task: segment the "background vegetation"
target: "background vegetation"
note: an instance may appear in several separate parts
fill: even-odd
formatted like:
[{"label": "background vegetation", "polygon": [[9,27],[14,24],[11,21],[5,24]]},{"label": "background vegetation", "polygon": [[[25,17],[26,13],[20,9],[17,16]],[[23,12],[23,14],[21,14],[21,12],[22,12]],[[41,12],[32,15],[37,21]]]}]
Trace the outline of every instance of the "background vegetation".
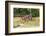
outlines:
[{"label": "background vegetation", "polygon": [[28,8],[16,8],[12,9],[14,10],[14,17],[17,16],[29,15],[31,14],[33,18],[34,17],[39,17],[39,9],[30,8],[32,9]]}]

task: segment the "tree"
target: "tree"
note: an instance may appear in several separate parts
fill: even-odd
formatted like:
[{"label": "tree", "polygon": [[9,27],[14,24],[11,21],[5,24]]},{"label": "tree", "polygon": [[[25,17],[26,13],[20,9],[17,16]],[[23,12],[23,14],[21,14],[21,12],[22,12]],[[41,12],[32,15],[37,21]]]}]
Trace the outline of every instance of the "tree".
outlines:
[{"label": "tree", "polygon": [[31,11],[33,17],[39,17],[39,9],[36,9],[32,8]]},{"label": "tree", "polygon": [[28,8],[14,8],[14,17],[17,16],[21,16],[28,15],[32,14],[32,17],[39,17],[39,9],[30,8],[32,9]]}]

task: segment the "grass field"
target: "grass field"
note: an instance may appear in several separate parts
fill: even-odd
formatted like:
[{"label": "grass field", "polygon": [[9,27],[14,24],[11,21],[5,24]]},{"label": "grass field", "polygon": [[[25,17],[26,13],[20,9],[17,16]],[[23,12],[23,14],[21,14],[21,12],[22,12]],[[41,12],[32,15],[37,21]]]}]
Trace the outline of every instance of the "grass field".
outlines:
[{"label": "grass field", "polygon": [[21,26],[26,27],[33,27],[41,25],[40,24],[40,18],[38,17],[32,17],[32,20],[26,21],[23,20],[19,17],[14,17],[13,22],[15,27],[16,26],[22,24],[24,24]]}]

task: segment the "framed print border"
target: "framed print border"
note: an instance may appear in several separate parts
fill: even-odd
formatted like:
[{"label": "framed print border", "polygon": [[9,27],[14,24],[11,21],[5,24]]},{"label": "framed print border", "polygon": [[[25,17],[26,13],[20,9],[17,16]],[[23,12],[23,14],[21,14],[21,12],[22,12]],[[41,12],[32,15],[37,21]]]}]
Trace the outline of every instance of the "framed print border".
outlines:
[{"label": "framed print border", "polygon": [[[45,3],[42,3],[38,2],[40,3],[36,2],[27,2],[17,1],[5,1],[5,35],[12,35],[23,34],[31,34],[35,33],[33,34],[38,33],[44,33],[45,31]],[[15,33],[9,33],[8,30],[9,30],[8,25],[9,27],[8,22],[9,24],[8,19],[8,14],[9,16],[8,12],[9,13],[8,7],[9,9],[9,3],[8,5],[9,2],[12,3],[21,3],[32,4],[42,4],[43,6],[43,31],[39,31],[31,32],[27,32]]]}]

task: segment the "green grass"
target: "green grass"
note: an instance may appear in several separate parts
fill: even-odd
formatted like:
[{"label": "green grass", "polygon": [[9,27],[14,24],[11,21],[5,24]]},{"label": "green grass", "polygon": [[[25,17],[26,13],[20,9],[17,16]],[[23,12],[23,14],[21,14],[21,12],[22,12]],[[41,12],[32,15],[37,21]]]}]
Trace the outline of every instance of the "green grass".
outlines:
[{"label": "green grass", "polygon": [[13,24],[14,22],[14,26],[17,26],[19,24],[24,24],[24,27],[33,27],[41,25],[40,24],[40,18],[38,17],[32,17],[32,20],[28,20],[28,21],[23,20],[19,17],[14,17]]}]

